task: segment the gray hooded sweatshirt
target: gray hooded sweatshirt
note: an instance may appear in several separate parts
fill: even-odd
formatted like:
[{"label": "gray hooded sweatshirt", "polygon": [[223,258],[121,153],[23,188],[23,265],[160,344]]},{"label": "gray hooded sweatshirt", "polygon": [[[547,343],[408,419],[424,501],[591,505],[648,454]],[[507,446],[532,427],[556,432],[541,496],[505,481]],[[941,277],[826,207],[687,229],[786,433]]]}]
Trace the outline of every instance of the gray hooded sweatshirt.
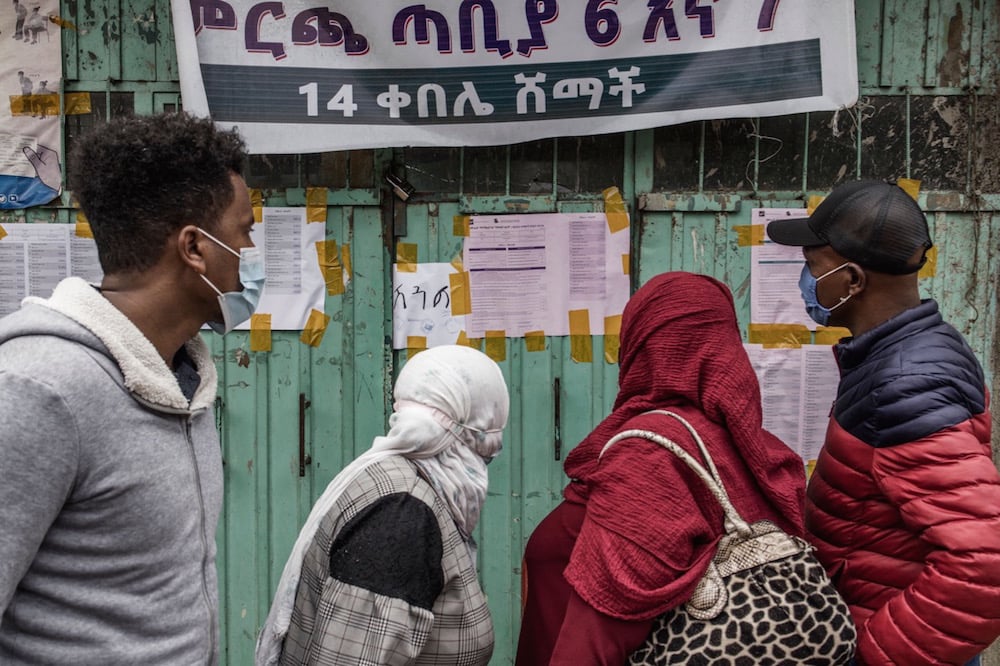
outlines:
[{"label": "gray hooded sweatshirt", "polygon": [[155,348],[125,316],[82,279],[70,277],[59,284],[50,299],[27,298],[19,311],[0,320],[0,664],[215,664],[218,659],[218,601],[214,538],[222,500],[222,466],[213,410],[218,376],[206,345],[197,335],[184,346],[202,378],[190,402]]}]

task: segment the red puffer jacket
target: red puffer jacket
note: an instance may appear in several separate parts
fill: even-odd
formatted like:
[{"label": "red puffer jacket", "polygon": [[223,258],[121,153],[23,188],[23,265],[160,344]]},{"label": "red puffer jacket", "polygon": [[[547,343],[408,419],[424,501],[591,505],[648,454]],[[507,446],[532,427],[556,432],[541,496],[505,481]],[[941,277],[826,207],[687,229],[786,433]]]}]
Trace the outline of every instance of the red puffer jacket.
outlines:
[{"label": "red puffer jacket", "polygon": [[1000,478],[990,456],[990,415],[980,367],[962,337],[939,316],[935,302],[927,301],[881,326],[836,347],[842,378],[825,445],[808,487],[806,527],[819,556],[851,608],[858,630],[858,663],[868,665],[964,664],[1000,636]]}]

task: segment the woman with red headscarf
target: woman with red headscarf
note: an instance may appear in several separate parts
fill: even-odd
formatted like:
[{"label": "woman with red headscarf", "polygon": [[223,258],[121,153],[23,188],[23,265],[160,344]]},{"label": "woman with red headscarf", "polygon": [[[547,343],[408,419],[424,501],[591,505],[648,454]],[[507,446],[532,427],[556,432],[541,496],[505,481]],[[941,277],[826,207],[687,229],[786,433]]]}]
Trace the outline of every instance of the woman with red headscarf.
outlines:
[{"label": "woman with red headscarf", "polygon": [[697,448],[683,424],[670,417],[646,411],[668,408],[685,418],[703,438],[737,510],[750,523],[767,518],[795,537],[803,534],[804,466],[801,458],[763,427],[759,384],[742,344],[730,291],[724,284],[708,276],[673,271],[653,277],[626,304],[621,325],[619,391],[612,412],[568,455],[564,468],[571,481],[564,490],[564,500],[540,523],[528,541],[524,560],[524,608],[516,666],[620,664],[645,640],[656,617],[687,601],[707,568],[722,532],[723,514],[717,500],[681,460],[650,440],[625,438],[600,457],[601,449],[615,434],[630,429],[650,430],[670,439],[700,460]]}]

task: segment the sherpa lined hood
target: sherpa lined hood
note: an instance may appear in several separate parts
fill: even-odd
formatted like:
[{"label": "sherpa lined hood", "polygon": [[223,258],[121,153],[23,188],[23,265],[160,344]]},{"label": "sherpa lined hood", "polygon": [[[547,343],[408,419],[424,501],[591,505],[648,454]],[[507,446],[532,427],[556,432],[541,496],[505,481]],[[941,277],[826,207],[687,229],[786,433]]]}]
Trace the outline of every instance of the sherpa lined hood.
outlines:
[{"label": "sherpa lined hood", "polygon": [[67,339],[89,348],[113,361],[122,373],[124,387],[138,400],[150,407],[163,411],[185,413],[198,411],[212,406],[217,393],[217,373],[208,348],[198,335],[184,344],[201,377],[201,382],[190,404],[184,396],[174,375],[152,344],[121,311],[116,308],[94,287],[79,277],[69,277],[60,282],[49,299],[27,297],[20,312],[0,322],[0,344],[10,339],[28,336],[53,336]]}]

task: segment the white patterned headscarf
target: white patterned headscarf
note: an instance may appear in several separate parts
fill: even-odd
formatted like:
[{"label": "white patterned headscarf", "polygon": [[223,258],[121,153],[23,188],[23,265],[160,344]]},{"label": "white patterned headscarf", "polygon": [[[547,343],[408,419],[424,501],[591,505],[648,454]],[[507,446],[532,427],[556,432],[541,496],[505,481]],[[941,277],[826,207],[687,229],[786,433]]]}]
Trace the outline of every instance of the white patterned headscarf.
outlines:
[{"label": "white patterned headscarf", "polygon": [[400,455],[413,461],[430,480],[437,494],[447,505],[451,515],[473,553],[471,534],[478,521],[488,484],[486,465],[502,449],[502,431],[508,419],[509,401],[507,387],[500,368],[483,353],[465,346],[447,345],[431,348],[416,355],[405,364],[394,386],[394,410],[389,420],[390,430],[385,436],[375,438],[371,448],[343,469],[330,483],[314,505],[297,539],[280,579],[268,617],[257,641],[255,666],[271,666],[278,663],[284,638],[288,630],[304,557],[321,521],[334,506],[344,491],[363,469],[389,456]]}]

